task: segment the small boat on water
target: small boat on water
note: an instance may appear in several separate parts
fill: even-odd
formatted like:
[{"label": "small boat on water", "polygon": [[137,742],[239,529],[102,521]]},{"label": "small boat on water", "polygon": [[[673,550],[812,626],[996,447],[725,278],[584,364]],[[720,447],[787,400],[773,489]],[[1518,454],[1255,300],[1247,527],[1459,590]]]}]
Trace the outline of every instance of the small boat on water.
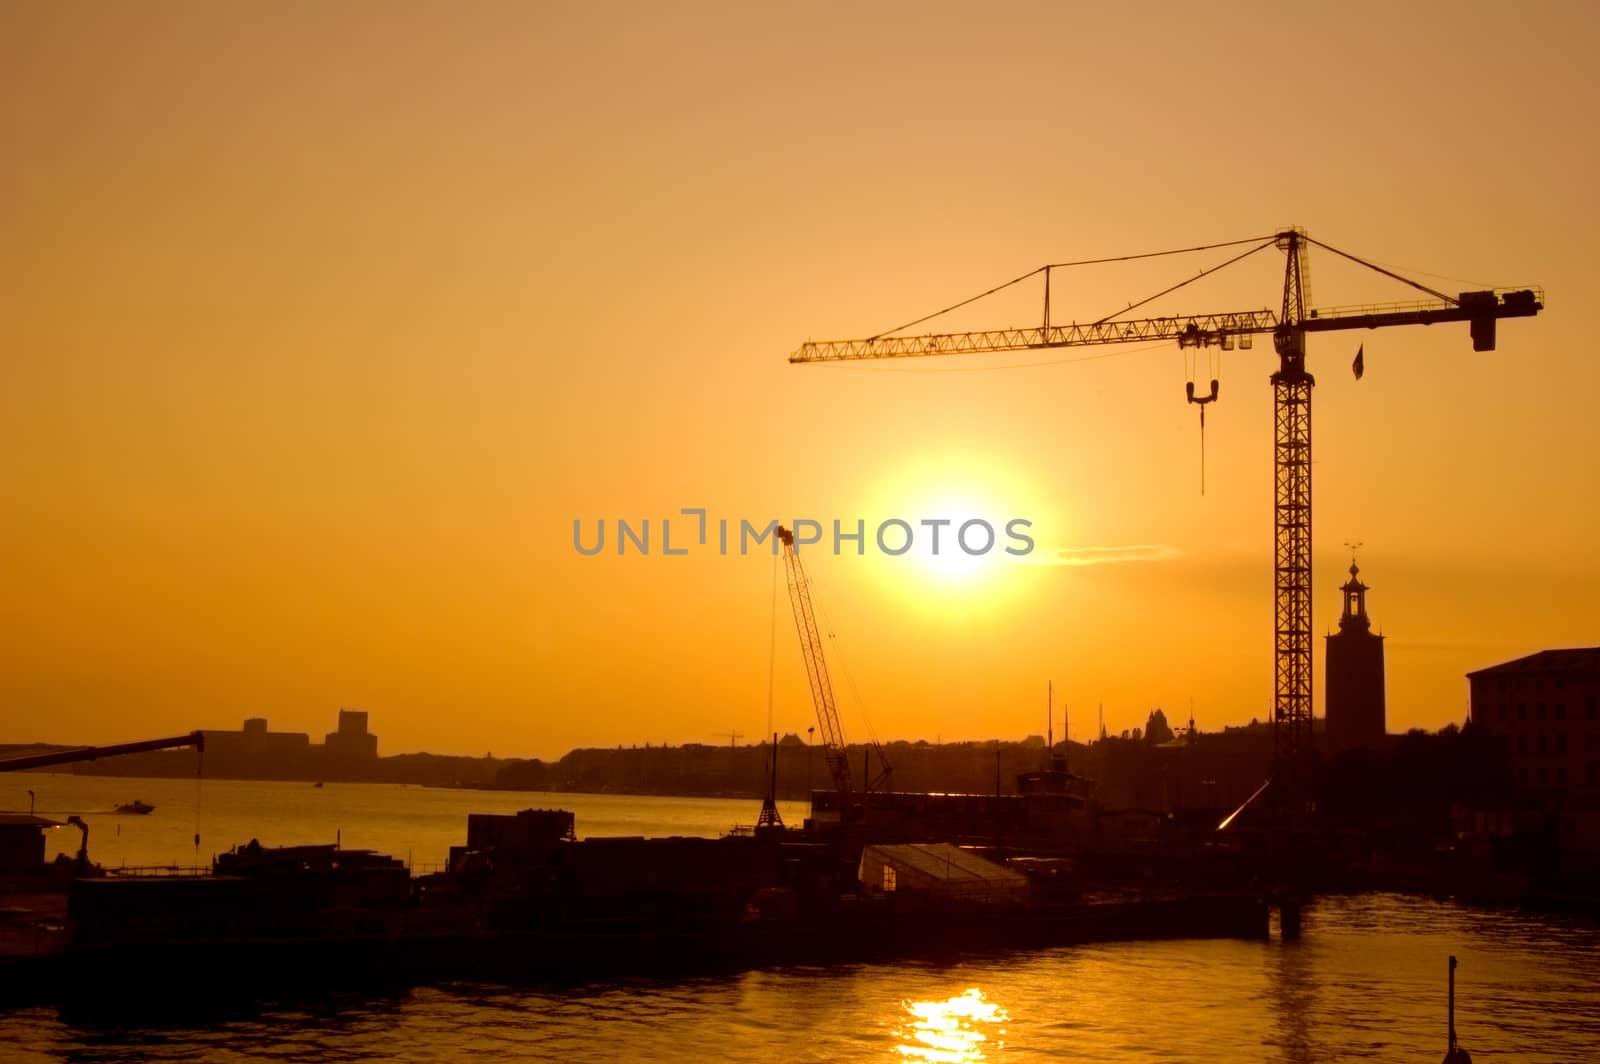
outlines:
[{"label": "small boat on water", "polygon": [[121,814],[128,814],[147,815],[153,811],[154,806],[137,799],[128,803],[118,804],[115,808],[115,812]]}]

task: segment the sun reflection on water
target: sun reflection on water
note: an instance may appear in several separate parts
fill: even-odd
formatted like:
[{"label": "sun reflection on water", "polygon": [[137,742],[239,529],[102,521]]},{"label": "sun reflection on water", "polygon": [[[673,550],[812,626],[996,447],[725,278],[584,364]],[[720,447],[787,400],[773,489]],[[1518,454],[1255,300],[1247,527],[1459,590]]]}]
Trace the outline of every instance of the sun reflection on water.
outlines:
[{"label": "sun reflection on water", "polygon": [[1002,1039],[1006,1028],[998,1026],[1009,1021],[1009,1016],[1001,1007],[987,1000],[979,988],[971,988],[961,995],[940,1001],[903,1002],[908,1017],[895,1032],[901,1042],[894,1048],[904,1058],[938,1064],[956,1064],[986,1060],[981,1045],[990,1039],[983,1028],[993,1028],[993,1033]]}]

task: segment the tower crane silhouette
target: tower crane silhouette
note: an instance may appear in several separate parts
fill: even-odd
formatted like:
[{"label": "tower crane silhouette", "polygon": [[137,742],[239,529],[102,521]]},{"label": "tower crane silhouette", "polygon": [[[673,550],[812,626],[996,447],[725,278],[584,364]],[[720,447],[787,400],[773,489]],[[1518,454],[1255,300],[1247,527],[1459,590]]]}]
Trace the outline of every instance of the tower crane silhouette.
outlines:
[{"label": "tower crane silhouette", "polygon": [[[1306,336],[1311,333],[1467,321],[1474,351],[1494,350],[1498,318],[1531,317],[1544,308],[1544,293],[1541,287],[1466,291],[1450,296],[1367,260],[1311,238],[1302,228],[1288,228],[1269,235],[1175,250],[1045,265],[954,305],[865,339],[805,342],[788,357],[793,364],[985,353],[1174,339],[1181,348],[1251,349],[1256,335],[1271,335],[1279,366],[1270,378],[1274,392],[1274,751],[1281,770],[1310,750],[1312,725],[1312,571],[1311,398],[1314,378],[1306,369]],[[1051,272],[1064,268],[1236,247],[1247,248],[1221,263],[1091,323],[1058,324],[1050,319]],[[1124,315],[1272,246],[1285,253],[1281,308],[1141,318]],[[1306,305],[1307,253],[1312,245],[1419,290],[1426,298],[1409,302],[1308,309]],[[1019,283],[1043,275],[1043,315],[1041,325],[965,332],[906,334],[906,330]],[[1216,400],[1217,382],[1213,379],[1209,396],[1196,396],[1192,380],[1187,387],[1189,401],[1202,404]]]}]

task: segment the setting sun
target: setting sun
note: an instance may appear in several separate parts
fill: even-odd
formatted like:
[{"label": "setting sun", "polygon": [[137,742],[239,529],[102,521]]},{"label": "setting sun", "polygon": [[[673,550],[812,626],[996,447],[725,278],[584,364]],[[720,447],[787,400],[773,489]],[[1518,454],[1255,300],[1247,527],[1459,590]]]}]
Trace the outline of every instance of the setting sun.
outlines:
[{"label": "setting sun", "polygon": [[965,610],[1003,604],[1025,579],[1022,563],[1044,548],[1041,538],[1056,524],[1043,508],[1037,493],[1018,475],[995,458],[978,452],[950,450],[897,465],[865,505],[870,512],[905,524],[884,532],[885,546],[873,566],[877,576],[891,593],[914,600],[949,603],[954,595]]},{"label": "setting sun", "polygon": [[921,510],[921,532],[911,552],[923,572],[944,583],[969,584],[982,577],[990,575],[1005,547],[1004,530],[995,527],[992,509],[963,502],[932,504]]}]

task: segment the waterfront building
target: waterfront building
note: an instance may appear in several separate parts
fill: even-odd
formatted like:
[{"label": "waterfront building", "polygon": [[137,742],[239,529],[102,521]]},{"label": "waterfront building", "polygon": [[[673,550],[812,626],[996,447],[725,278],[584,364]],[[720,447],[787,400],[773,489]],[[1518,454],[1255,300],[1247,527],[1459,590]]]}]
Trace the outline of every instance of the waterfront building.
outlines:
[{"label": "waterfront building", "polygon": [[1509,764],[1518,783],[1560,810],[1562,848],[1600,851],[1600,647],[1547,650],[1469,673],[1472,722],[1502,739]]}]

